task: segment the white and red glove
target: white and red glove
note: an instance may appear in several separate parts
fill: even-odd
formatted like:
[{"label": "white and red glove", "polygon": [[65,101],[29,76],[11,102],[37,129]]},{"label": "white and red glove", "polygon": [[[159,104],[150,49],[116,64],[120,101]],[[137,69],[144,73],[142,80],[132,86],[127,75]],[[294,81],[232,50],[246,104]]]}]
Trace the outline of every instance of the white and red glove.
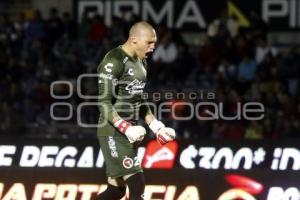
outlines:
[{"label": "white and red glove", "polygon": [[158,119],[154,119],[149,125],[149,128],[155,133],[157,142],[162,145],[163,145],[169,142],[174,140],[176,136],[175,131],[174,129],[167,127],[165,127],[165,126],[162,122],[157,120]]},{"label": "white and red glove", "polygon": [[130,143],[138,142],[142,141],[146,133],[146,131],[144,127],[142,126],[134,126],[130,123],[124,120],[121,119],[114,123],[114,125],[121,133],[125,134],[128,139]]}]

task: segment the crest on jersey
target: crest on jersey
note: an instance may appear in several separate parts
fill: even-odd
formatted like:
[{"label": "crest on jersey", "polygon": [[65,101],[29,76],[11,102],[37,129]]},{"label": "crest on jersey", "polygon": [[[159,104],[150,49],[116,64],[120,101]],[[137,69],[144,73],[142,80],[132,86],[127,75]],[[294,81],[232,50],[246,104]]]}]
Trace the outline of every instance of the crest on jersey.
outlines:
[{"label": "crest on jersey", "polygon": [[132,168],[134,163],[133,161],[134,160],[128,157],[126,157],[123,159],[123,163],[122,163],[124,167],[124,168],[128,169]]}]

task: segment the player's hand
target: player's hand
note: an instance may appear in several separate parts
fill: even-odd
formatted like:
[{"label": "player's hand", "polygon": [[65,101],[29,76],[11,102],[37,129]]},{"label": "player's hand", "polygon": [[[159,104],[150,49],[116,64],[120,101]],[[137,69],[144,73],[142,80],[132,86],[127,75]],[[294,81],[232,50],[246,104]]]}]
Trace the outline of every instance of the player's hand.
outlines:
[{"label": "player's hand", "polygon": [[130,143],[139,142],[143,140],[146,133],[146,131],[144,127],[142,126],[129,126],[126,131],[125,134],[128,139]]},{"label": "player's hand", "polygon": [[159,144],[163,145],[175,139],[176,135],[174,129],[167,127],[165,127],[165,126],[162,122],[157,120],[158,119],[154,119],[149,125],[149,128],[155,133],[157,141]]},{"label": "player's hand", "polygon": [[165,127],[166,128],[161,128],[156,134],[156,139],[159,144],[163,145],[169,142],[174,140],[176,136],[175,131],[173,128]]},{"label": "player's hand", "polygon": [[114,125],[121,133],[125,134],[128,139],[130,143],[138,142],[142,141],[146,133],[146,131],[144,127],[140,126],[134,126],[130,123],[124,120],[120,119]]}]

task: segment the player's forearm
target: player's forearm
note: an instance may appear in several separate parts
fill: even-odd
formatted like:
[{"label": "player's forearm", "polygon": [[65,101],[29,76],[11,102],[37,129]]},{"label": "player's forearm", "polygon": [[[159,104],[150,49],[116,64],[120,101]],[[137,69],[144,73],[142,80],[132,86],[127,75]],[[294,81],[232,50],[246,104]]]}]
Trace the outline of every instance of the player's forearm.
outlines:
[{"label": "player's forearm", "polygon": [[149,125],[155,118],[155,116],[151,113],[150,113],[146,115],[145,118],[145,122]]},{"label": "player's forearm", "polygon": [[145,122],[149,125],[155,118],[155,117],[152,112],[148,104],[145,100],[143,100],[142,105],[140,109],[140,117],[145,120]]},{"label": "player's forearm", "polygon": [[116,111],[112,104],[109,100],[103,100],[105,101],[100,101],[100,105],[99,107],[100,113],[102,117],[103,118],[109,122],[109,123],[114,124],[119,120],[121,119],[121,118]]}]

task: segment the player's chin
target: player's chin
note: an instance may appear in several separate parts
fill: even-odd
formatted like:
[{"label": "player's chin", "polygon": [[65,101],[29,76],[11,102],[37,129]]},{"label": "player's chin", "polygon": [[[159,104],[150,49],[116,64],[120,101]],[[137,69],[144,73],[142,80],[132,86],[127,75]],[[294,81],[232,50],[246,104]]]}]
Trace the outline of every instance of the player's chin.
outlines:
[{"label": "player's chin", "polygon": [[152,52],[148,52],[144,54],[146,55],[143,57],[147,58],[150,57],[150,56]]},{"label": "player's chin", "polygon": [[140,59],[144,59],[148,57],[147,56],[145,53],[144,55],[140,55],[138,56]]}]

